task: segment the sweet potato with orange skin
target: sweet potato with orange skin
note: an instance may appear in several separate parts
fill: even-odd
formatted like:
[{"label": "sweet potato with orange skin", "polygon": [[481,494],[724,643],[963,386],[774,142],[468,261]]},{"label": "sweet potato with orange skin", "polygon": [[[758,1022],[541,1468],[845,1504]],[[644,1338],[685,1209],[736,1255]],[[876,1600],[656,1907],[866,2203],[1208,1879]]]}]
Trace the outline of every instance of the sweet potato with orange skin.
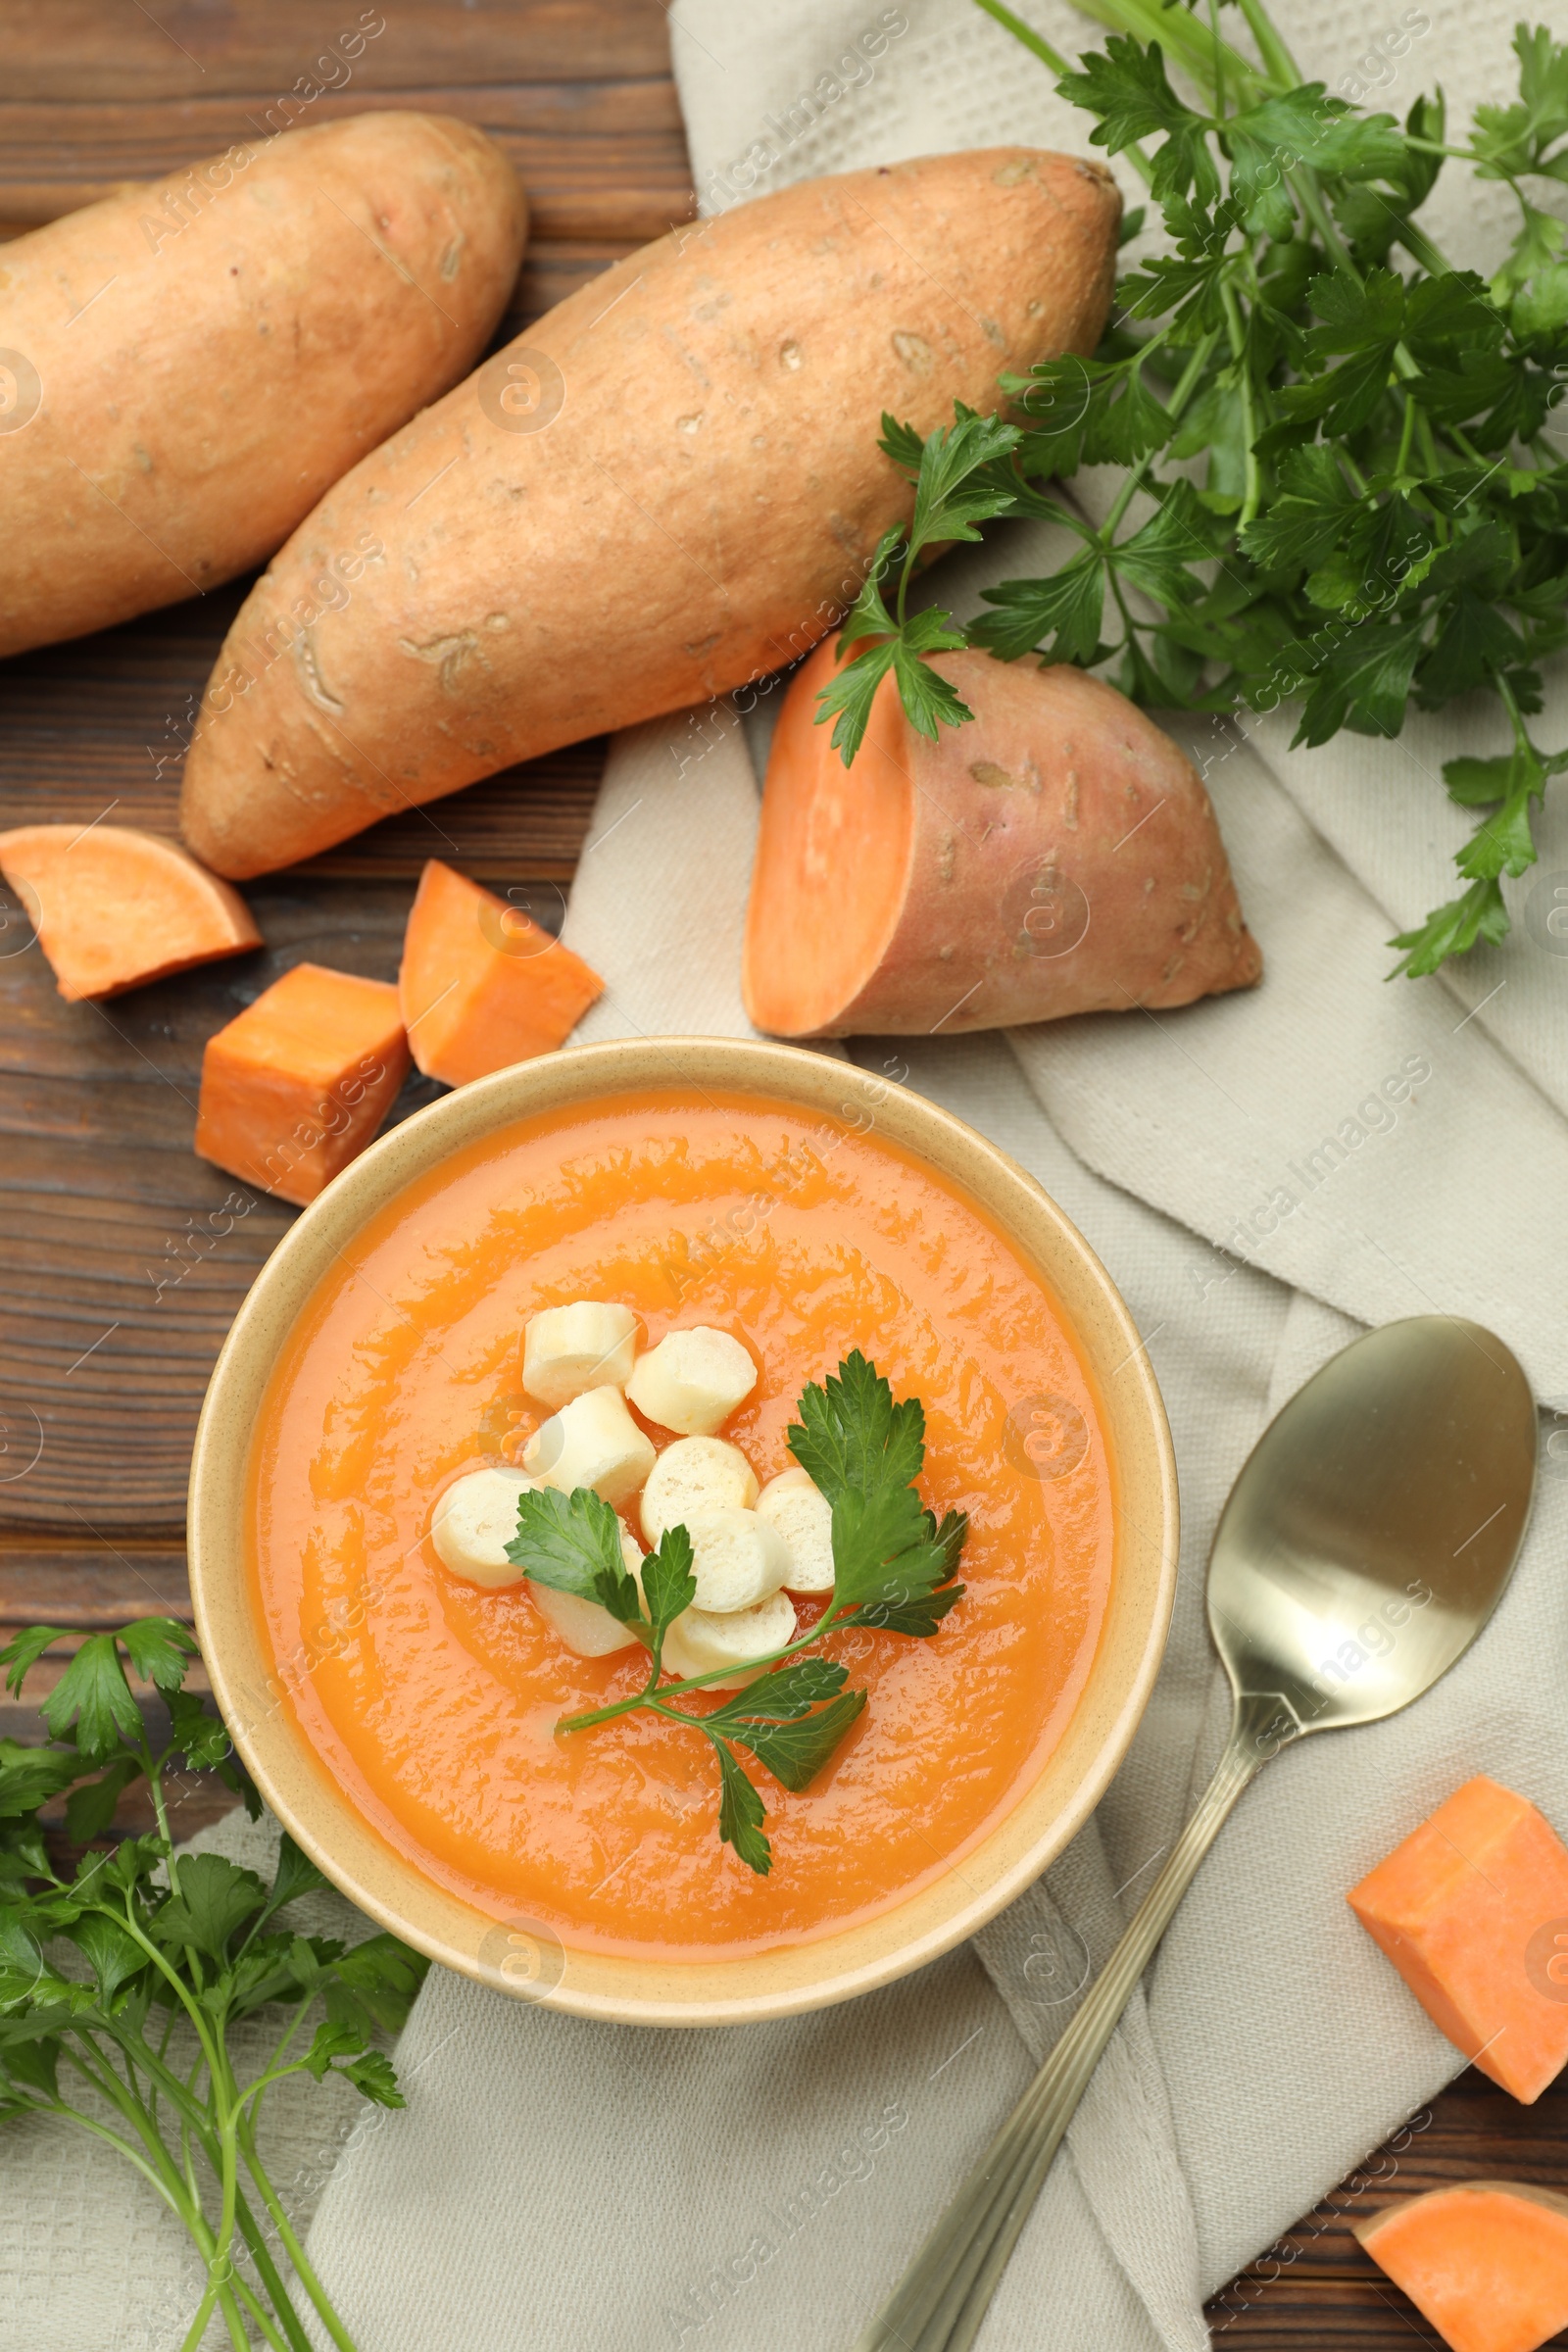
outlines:
[{"label": "sweet potato with orange skin", "polygon": [[263,939],[242,897],[173,842],[137,829],[98,825],[30,825],[0,834],[0,872],[22,900],[67,1002],[108,998],[166,976],[259,947]]},{"label": "sweet potato with orange skin", "polygon": [[398,982],[401,1007],[415,1060],[421,1072],[455,1087],[560,1047],[605,985],[582,959],[523,912],[438,860],[426,862],[408,923]]},{"label": "sweet potato with orange skin", "polygon": [[931,742],[906,722],[891,673],[878,689],[862,747],[847,771],[816,714],[816,696],[835,674],[837,648],[826,644],[800,669],[779,715],[768,766],[744,950],[743,995],[755,1025],[787,1038],[986,1030],[1088,1011],[1171,1007],[1257,981],[1262,956],[1246,928],[1210,801],[1181,750],[1117,691],[1072,667],[1004,663],[974,650],[939,657],[935,664],[976,715]]},{"label": "sweet potato with orange skin", "polygon": [[[250,595],[218,661],[186,763],[181,820],[186,840],[217,871],[242,878],[309,857],[386,814],[564,744],[698,703],[781,667],[816,642],[857,593],[882,532],[911,509],[910,485],[876,447],[884,409],[925,430],[953,420],[955,399],[995,412],[1001,375],[1065,350],[1093,351],[1110,295],[1120,199],[1102,167],[1025,148],[955,154],[799,184],[661,239],[574,294],[331,489]],[[267,656],[328,551],[369,530],[386,542],[387,561],[349,605],[297,633],[287,661]]]},{"label": "sweet potato with orange skin", "polygon": [[1422,2311],[1453,2352],[1535,2352],[1568,2325],[1568,2198],[1525,2183],[1476,2180],[1386,2206],[1350,2225],[1364,2249]]},{"label": "sweet potato with orange skin", "polygon": [[[506,304],[520,261],[527,213],[511,165],[480,131],[450,118],[411,113],[368,113],[239,145],[154,183],[134,186],[14,240],[0,251],[0,342],[7,346],[0,416],[0,655],[78,635],[209,589],[271,555],[333,480],[473,366]],[[336,567],[364,552],[353,537],[329,545],[292,593],[318,607]]]},{"label": "sweet potato with orange skin", "polygon": [[409,1069],[410,1054],[394,986],[303,962],[291,968],[231,1022],[209,1039],[204,1054],[194,1149],[198,1154],[275,1197],[301,1205],[310,1202],[373,1139]]}]

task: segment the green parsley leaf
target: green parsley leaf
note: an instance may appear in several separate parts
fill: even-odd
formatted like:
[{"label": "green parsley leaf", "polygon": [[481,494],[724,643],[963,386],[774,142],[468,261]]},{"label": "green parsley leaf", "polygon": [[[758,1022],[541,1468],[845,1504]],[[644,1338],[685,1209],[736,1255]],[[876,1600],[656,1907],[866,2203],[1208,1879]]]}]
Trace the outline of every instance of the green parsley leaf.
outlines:
[{"label": "green parsley leaf", "polygon": [[257,1875],[213,1852],[181,1858],[178,1873],[179,1890],[154,1914],[150,1931],[159,1943],[182,1945],[222,1964],[230,1936],[265,1905],[266,1891]]},{"label": "green parsley leaf", "polygon": [[15,1820],[32,1813],[80,1778],[83,1768],[82,1759],[74,1750],[27,1746],[0,1738],[0,1820]]},{"label": "green parsley leaf", "polygon": [[1436,972],[1450,956],[1464,953],[1481,941],[1499,945],[1510,927],[1497,880],[1490,878],[1476,881],[1462,897],[1436,908],[1418,928],[1396,936],[1389,945],[1405,952],[1390,976],[1423,977]]},{"label": "green parsley leaf", "polygon": [[140,1709],[128,1687],[113,1634],[100,1634],[83,1640],[59,1682],[41,1702],[39,1712],[52,1737],[63,1740],[74,1725],[77,1751],[94,1764],[108,1759],[122,1739],[132,1743],[142,1736]]},{"label": "green parsley leaf", "polygon": [[696,1579],[692,1572],[693,1548],[689,1533],[683,1524],[664,1529],[658,1549],[644,1558],[641,1577],[653,1632],[656,1655],[661,1649],[671,1621],[696,1600]]},{"label": "green parsley leaf", "polygon": [[1208,120],[1190,109],[1175,95],[1166,76],[1160,44],[1152,41],[1145,50],[1134,38],[1111,36],[1102,52],[1081,56],[1082,73],[1061,77],[1056,86],[1064,97],[1101,117],[1090,141],[1116,155],[1138,140],[1163,130],[1167,135],[1155,158],[1150,188],[1156,199],[1193,191],[1200,205],[1212,206],[1220,197],[1220,179],[1207,143]]},{"label": "green parsley leaf", "polygon": [[802,1657],[789,1661],[734,1694],[703,1719],[705,1727],[710,1732],[738,1719],[764,1718],[781,1721],[795,1720],[808,1713],[813,1705],[837,1695],[848,1677],[846,1667],[822,1657]]},{"label": "green parsley leaf", "polygon": [[21,1696],[24,1681],[33,1665],[55,1644],[73,1638],[68,1629],[41,1626],[20,1630],[0,1650],[0,1660],[7,1668],[6,1687],[14,1695]]},{"label": "green parsley leaf", "polygon": [[822,1770],[866,1705],[867,1693],[863,1690],[847,1691],[828,1705],[798,1720],[772,1723],[745,1717],[733,1718],[731,1738],[751,1750],[784,1787],[793,1791],[804,1790]]},{"label": "green parsley leaf", "polygon": [[66,1930],[69,1939],[80,1950],[92,1969],[98,1997],[106,2006],[112,2003],[118,1991],[150,1965],[144,1950],[114,1919],[95,1912]]},{"label": "green parsley leaf", "polygon": [[1006,661],[1037,649],[1048,652],[1051,660],[1088,664],[1096,655],[1104,609],[1105,577],[1103,558],[1098,550],[1086,550],[1046,579],[1006,582],[981,594],[996,610],[970,624],[969,640]]},{"label": "green parsley leaf", "polygon": [[[909,552],[914,557],[934,541],[979,540],[978,522],[1007,512],[1013,504],[1012,486],[996,469],[1015,449],[1021,437],[1020,428],[977,414],[959,403],[954,426],[934,429],[922,446],[917,477],[914,513],[909,531]],[[906,425],[904,433],[912,437],[912,427]]]},{"label": "green parsley leaf", "polygon": [[189,1660],[197,1654],[197,1644],[189,1629],[174,1619],[163,1616],[140,1619],[122,1628],[116,1637],[128,1655],[132,1669],[144,1681],[153,1683],[165,1695],[181,1688]]},{"label": "green parsley leaf", "polygon": [[935,1591],[953,1575],[967,1527],[961,1515],[950,1513],[941,1530],[912,1486],[924,1459],[924,1417],[918,1398],[894,1404],[889,1385],[858,1350],[840,1364],[838,1377],[807,1387],[800,1400],[801,1421],[786,1432],[789,1448],[833,1506],[834,1601],[850,1613],[844,1620],[927,1636],[960,1594],[961,1587],[940,1595]]},{"label": "green parsley leaf", "polygon": [[719,1761],[721,1781],[721,1797],[718,1828],[720,1840],[731,1844],[741,1861],[759,1876],[768,1876],[772,1867],[771,1845],[760,1828],[765,1816],[762,1800],[726,1742],[714,1739],[713,1745]]},{"label": "green parsley leaf", "polygon": [[1343,542],[1348,517],[1361,503],[1342,470],[1337,453],[1328,445],[1316,444],[1286,454],[1279,468],[1279,491],[1268,512],[1248,524],[1239,535],[1244,552],[1264,570],[1298,573],[1314,567]]},{"label": "green parsley leaf", "polygon": [[518,1533],[506,1546],[508,1557],[537,1582],[604,1607],[621,1622],[640,1627],[644,1622],[637,1583],[626,1571],[621,1552],[621,1526],[613,1509],[590,1489],[578,1488],[568,1494],[550,1488],[521,1492],[518,1496]]},{"label": "green parsley leaf", "polygon": [[1425,617],[1418,615],[1411,621],[1357,625],[1326,656],[1317,671],[1292,744],[1313,747],[1329,740],[1343,725],[1364,734],[1396,736],[1402,726],[1413,671],[1420,650]]},{"label": "green parsley leaf", "polygon": [[73,1844],[83,1845],[104,1835],[112,1824],[122,1789],[142,1773],[141,1761],[133,1756],[121,1756],[98,1779],[78,1785],[67,1799],[65,1822],[67,1836]]}]

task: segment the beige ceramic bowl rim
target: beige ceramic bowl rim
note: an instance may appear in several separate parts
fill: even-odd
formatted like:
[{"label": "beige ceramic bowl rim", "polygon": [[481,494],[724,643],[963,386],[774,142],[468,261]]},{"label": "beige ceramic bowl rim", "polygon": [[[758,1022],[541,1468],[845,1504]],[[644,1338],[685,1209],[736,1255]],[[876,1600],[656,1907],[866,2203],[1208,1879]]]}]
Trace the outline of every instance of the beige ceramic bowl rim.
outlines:
[{"label": "beige ceramic bowl rim", "polygon": [[[855,1996],[920,1967],[974,1934],[1037,1878],[1090,1817],[1125,1753],[1158,1671],[1174,1594],[1178,1537],[1177,1476],[1162,1402],[1134,1321],[1096,1254],[1035,1180],[999,1149],[929,1100],[822,1054],[771,1043],[681,1037],[584,1046],[511,1067],[454,1092],[391,1131],[338,1176],[286,1234],[259,1274],[220,1350],[199,1421],[190,1480],[189,1555],[197,1632],[215,1694],[237,1746],[275,1817],[333,1883],[368,1916],[433,1959],[498,1989],[575,2015],[618,2023],[698,2026],[753,2022],[811,2010]],[[843,1131],[875,1127],[975,1199],[1041,1276],[1072,1326],[1107,1426],[1117,1486],[1115,1562],[1106,1622],[1075,1712],[1042,1768],[975,1845],[897,1907],[817,1939],[715,1960],[612,1956],[566,1946],[533,1920],[491,1918],[447,1891],[384,1840],[311,1752],[285,1698],[250,1595],[246,1535],[246,1482],[251,1439],[270,1375],[300,1309],[370,1217],[408,1185],[472,1143],[529,1116],[655,1086],[738,1091],[818,1112]]]}]

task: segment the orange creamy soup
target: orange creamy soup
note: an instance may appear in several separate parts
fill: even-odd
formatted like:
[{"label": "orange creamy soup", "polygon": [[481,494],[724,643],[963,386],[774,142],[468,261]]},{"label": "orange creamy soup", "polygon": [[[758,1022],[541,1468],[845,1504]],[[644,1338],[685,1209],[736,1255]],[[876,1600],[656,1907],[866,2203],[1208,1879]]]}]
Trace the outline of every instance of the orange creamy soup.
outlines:
[{"label": "orange creamy soup", "polygon": [[[1102,1416],[1069,1331],[1038,1276],[965,1196],[878,1135],[753,1096],[646,1091],[522,1121],[451,1158],[381,1210],[301,1315],[269,1389],[252,1457],[253,1586],[280,1685],[318,1759],[387,1840],[447,1888],[500,1918],[525,1912],[580,1947],[707,1957],[806,1938],[857,1922],[907,1896],[984,1836],[1060,1738],[1088,1673],[1106,1607],[1112,1557],[1111,1477]],[[743,1341],[760,1368],[757,1387],[722,1428],[764,1481],[792,1465],[785,1439],[801,1392],[857,1348],[926,1413],[925,1502],[970,1513],[961,1599],[930,1640],[857,1628],[829,1632],[823,1646],[870,1695],[861,1718],[814,1784],[792,1794],[747,1758],[766,1807],[774,1869],[759,1878],[716,1836],[717,1767],[710,1742],[645,1711],[578,1735],[556,1736],[556,1719],[631,1694],[646,1676],[643,1649],[580,1659],[546,1623],[525,1582],[487,1592],[443,1568],[428,1536],[432,1505],[455,1480],[487,1464],[513,1465],[548,1412],[520,1388],[521,1333],[531,1313],[581,1298],[620,1302],[641,1318],[643,1348],[682,1325],[716,1325]],[[798,1602],[803,1630],[826,1604]]]}]

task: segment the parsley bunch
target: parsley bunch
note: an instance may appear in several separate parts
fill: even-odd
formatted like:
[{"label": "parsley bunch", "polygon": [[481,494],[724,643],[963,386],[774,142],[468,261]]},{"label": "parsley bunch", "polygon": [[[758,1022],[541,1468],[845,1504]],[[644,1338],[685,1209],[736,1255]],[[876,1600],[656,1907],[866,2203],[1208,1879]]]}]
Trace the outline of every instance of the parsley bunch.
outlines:
[{"label": "parsley bunch", "polygon": [[[876,683],[892,668],[910,723],[928,736],[970,715],[926,661],[962,643],[1092,668],[1116,661],[1121,689],[1142,705],[1220,713],[1300,701],[1295,743],[1318,747],[1342,730],[1396,736],[1411,701],[1424,710],[1481,690],[1499,704],[1507,748],[1445,764],[1449,798],[1482,814],[1455,861],[1465,889],[1393,943],[1411,977],[1510,929],[1500,884],[1536,861],[1532,812],[1568,752],[1537,745],[1526,722],[1543,708],[1539,661],[1568,641],[1568,269],[1563,222],[1532,196],[1538,182],[1568,183],[1568,49],[1544,27],[1517,26],[1518,101],[1480,108],[1467,145],[1446,143],[1443,97],[1417,98],[1405,122],[1358,111],[1301,76],[1259,0],[1239,0],[1256,54],[1246,58],[1186,7],[1146,0],[1084,0],[1113,36],[1076,72],[1000,0],[975,0],[1057,74],[1060,92],[1097,119],[1092,143],[1130,159],[1150,186],[1173,247],[1121,281],[1115,323],[1092,361],[1066,357],[1004,379],[1020,421],[1002,425],[966,413],[925,438],[885,416],[882,450],[916,485],[913,528],[889,533],[840,641],[854,656],[819,700],[847,766],[859,746]],[[921,550],[1005,512],[1050,515],[1081,542],[1058,571],[986,591],[992,611],[962,633],[944,611],[905,615],[907,585]],[[1511,188],[1520,223],[1491,281],[1451,268],[1415,220],[1447,159]],[[1107,462],[1129,470],[1098,529],[1039,485]],[[1166,74],[1167,51],[1201,97],[1189,105]],[[883,585],[901,555],[904,572],[891,611]],[[1154,511],[1128,527],[1139,492]]]},{"label": "parsley bunch", "polygon": [[[387,1934],[355,1944],[293,1933],[280,1915],[325,1880],[285,1835],[271,1886],[217,1854],[175,1855],[163,1778],[173,1759],[218,1772],[258,1816],[261,1804],[219,1721],[182,1685],[196,1643],[177,1621],[156,1616],[84,1641],[40,1710],[53,1743],[37,1748],[0,1740],[0,2121],[36,2114],[62,2117],[117,2149],[184,2224],[207,2267],[208,2281],[183,2343],[196,2352],[216,2309],[236,2348],[262,2342],[279,2352],[311,2352],[311,2344],[273,2253],[273,2238],[340,2352],[355,2351],[304,2252],[257,2152],[257,2117],[269,2087],[290,2075],[342,2073],[373,2103],[402,2106],[392,2067],[372,2038],[402,2026],[428,1964]],[[145,1777],[158,1830],[83,1855],[70,1879],[57,1875],[45,1843],[39,1809],[66,1793],[66,1837],[78,1845],[107,1832],[122,1789]],[[227,2037],[233,2025],[269,2007],[279,2013],[280,2035],[262,2069],[243,2082]],[[62,1631],[42,1626],[18,1634],[0,1653],[12,1691]],[[126,1677],[124,1660],[164,1697],[171,1738],[155,1749]],[[308,2045],[295,2047],[316,2003],[324,2009]],[[237,2265],[247,2249],[253,2277]]]},{"label": "parsley bunch", "polygon": [[866,1691],[846,1691],[847,1668],[826,1658],[805,1656],[835,1627],[861,1626],[929,1639],[965,1589],[951,1583],[967,1532],[966,1515],[949,1511],[939,1524],[913,1489],[924,1459],[924,1409],[915,1397],[895,1404],[887,1382],[858,1350],[822,1385],[808,1385],[787,1437],[791,1452],[831,1504],[835,1581],[831,1602],[815,1625],[785,1647],[748,1661],[750,1668],[773,1668],[704,1715],[670,1702],[738,1670],[732,1666],[662,1684],[662,1645],[670,1625],[696,1598],[692,1544],[685,1526],[670,1527],[641,1565],[641,1585],[623,1566],[617,1514],[590,1489],[520,1494],[517,1532],[508,1555],[535,1581],[602,1606],[636,1634],[650,1655],[644,1687],[627,1699],[560,1721],[558,1732],[575,1734],[645,1707],[709,1739],[721,1776],[718,1835],[756,1874],[767,1875],[772,1862],[763,1802],[735,1751],[745,1748],[791,1791],[808,1787],[865,1707]]}]

